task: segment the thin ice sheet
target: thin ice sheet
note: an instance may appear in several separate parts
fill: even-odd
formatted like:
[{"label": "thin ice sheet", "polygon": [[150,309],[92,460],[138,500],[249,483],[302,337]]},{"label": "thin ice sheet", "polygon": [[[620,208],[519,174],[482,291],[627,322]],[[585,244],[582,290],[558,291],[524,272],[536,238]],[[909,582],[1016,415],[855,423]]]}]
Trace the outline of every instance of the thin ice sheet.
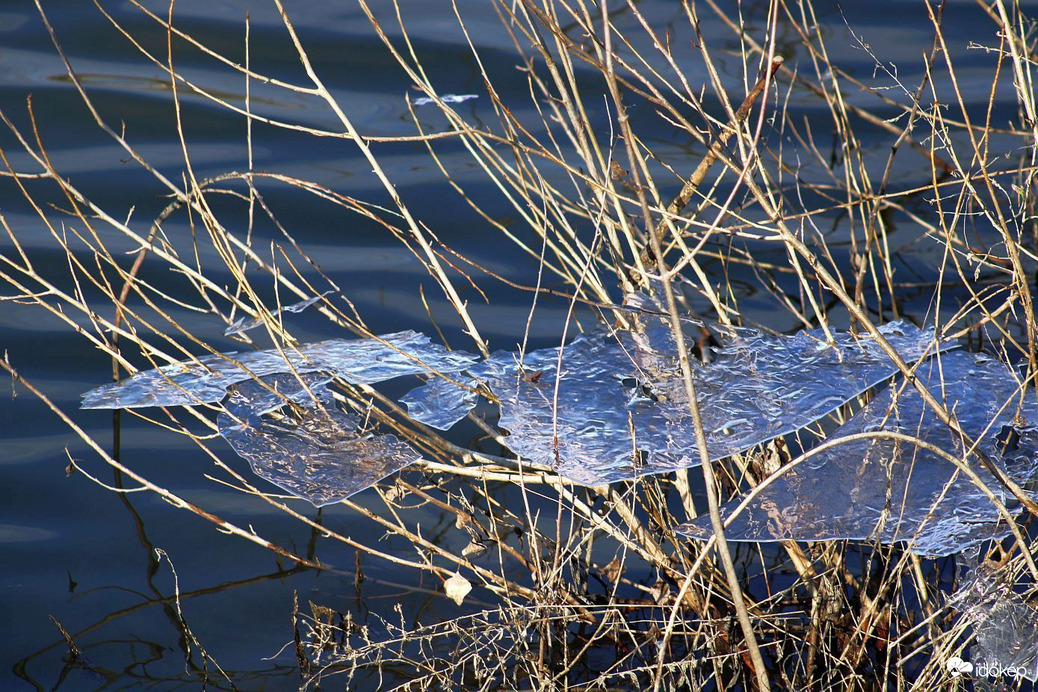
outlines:
[{"label": "thin ice sheet", "polygon": [[[907,542],[910,549],[919,554],[937,556],[953,554],[986,539],[1003,537],[1009,532],[992,503],[948,461],[914,444],[881,438],[851,441],[825,450],[783,473],[734,519],[726,533],[727,539],[744,541],[866,539],[877,537],[882,543]],[[1038,478],[1038,403],[1030,389],[1021,404],[1015,376],[1003,363],[977,354],[952,351],[922,365],[917,371],[920,381],[954,413],[967,436],[981,440],[980,451],[1025,487]],[[864,432],[894,431],[917,437],[961,459],[965,452],[959,439],[925,405],[915,388],[908,387],[898,396],[894,387],[885,391],[831,435],[833,440]],[[969,465],[1011,510],[1018,511],[1017,501],[972,457]],[[702,540],[712,535],[708,518],[702,517],[678,528],[679,532]],[[726,518],[737,504],[732,502],[721,509]]]},{"label": "thin ice sheet", "polygon": [[350,340],[336,339],[302,345],[298,349],[286,348],[283,354],[275,349],[242,353],[232,352],[140,372],[125,380],[93,389],[84,395],[82,408],[103,409],[191,405],[219,402],[233,385],[257,377],[286,372],[329,372],[356,384],[372,384],[401,376],[436,371],[448,373],[460,371],[475,362],[477,356],[459,351],[451,351],[431,342],[428,336],[411,330],[373,338]]},{"label": "thin ice sheet", "polygon": [[439,376],[424,385],[412,390],[399,400],[407,406],[409,416],[413,419],[439,430],[447,430],[467,415],[477,405],[478,395],[476,389],[479,383],[476,379],[462,377],[463,388]]},{"label": "thin ice sheet", "polygon": [[361,416],[340,410],[325,386],[332,378],[326,373],[311,373],[299,379],[289,373],[265,376],[260,383],[252,380],[234,385],[217,422],[220,433],[240,457],[247,460],[256,474],[292,494],[307,500],[317,507],[338,502],[373,485],[385,477],[418,461],[422,457],[411,446],[392,435],[373,434],[364,430]]},{"label": "thin ice sheet", "polygon": [[[558,348],[529,352],[520,367],[517,353],[498,352],[468,372],[500,398],[500,425],[511,433],[505,442],[514,453],[533,462],[555,468],[559,474],[583,485],[597,485],[691,467],[700,462],[678,364],[677,352],[669,330],[655,325],[638,334],[597,332],[580,336],[563,349],[560,376]],[[791,337],[765,335],[750,329],[731,329],[725,346],[717,351],[708,365],[695,364],[694,375],[711,460],[726,457],[807,425],[895,373],[896,367],[873,340],[836,333],[834,343],[827,343],[821,330],[805,331]],[[933,332],[894,322],[881,328],[885,336],[907,361],[918,359],[933,345]],[[441,401],[443,410],[460,419],[470,396],[458,387],[452,395],[444,383],[433,383],[438,389],[432,393],[417,391],[407,395],[413,399]]]},{"label": "thin ice sheet", "polygon": [[[255,328],[263,324],[265,320],[261,317],[251,318],[247,316],[236,321],[227,328],[224,333],[225,336],[230,336],[246,332]],[[309,299],[289,305],[274,311],[272,314],[276,315],[284,313],[299,313],[318,302],[326,296],[335,292],[333,291],[327,291],[319,295]]]},{"label": "thin ice sheet", "polygon": [[[462,103],[469,100],[477,99],[479,95],[473,94],[445,94],[440,97],[441,102],[451,104]],[[433,105],[437,103],[437,99],[430,97],[418,97],[411,102],[416,106],[420,106]]]}]

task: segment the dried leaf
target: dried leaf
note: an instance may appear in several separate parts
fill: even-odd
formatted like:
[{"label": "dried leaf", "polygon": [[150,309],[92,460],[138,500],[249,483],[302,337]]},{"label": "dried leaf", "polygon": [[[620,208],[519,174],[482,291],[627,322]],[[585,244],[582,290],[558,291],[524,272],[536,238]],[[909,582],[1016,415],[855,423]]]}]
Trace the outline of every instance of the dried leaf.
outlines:
[{"label": "dried leaf", "polygon": [[615,556],[608,564],[601,568],[602,573],[611,584],[617,584],[623,572],[623,565],[618,556]]},{"label": "dried leaf", "polygon": [[468,557],[481,554],[487,550],[487,546],[481,541],[474,539],[462,550],[462,557]]},{"label": "dried leaf", "polygon": [[522,377],[523,381],[534,384],[538,384],[540,380],[544,374],[544,370],[539,370],[532,372],[523,372]]},{"label": "dried leaf", "polygon": [[394,503],[403,498],[406,494],[406,490],[397,484],[395,484],[385,491],[385,498],[388,503]]},{"label": "dried leaf", "polygon": [[649,593],[653,601],[654,602],[659,605],[664,605],[669,601],[671,589],[669,584],[663,581],[658,581],[653,587],[649,589]]},{"label": "dried leaf", "polygon": [[472,589],[472,584],[458,573],[456,573],[444,582],[444,587],[446,595],[458,605],[461,606],[465,598]]}]

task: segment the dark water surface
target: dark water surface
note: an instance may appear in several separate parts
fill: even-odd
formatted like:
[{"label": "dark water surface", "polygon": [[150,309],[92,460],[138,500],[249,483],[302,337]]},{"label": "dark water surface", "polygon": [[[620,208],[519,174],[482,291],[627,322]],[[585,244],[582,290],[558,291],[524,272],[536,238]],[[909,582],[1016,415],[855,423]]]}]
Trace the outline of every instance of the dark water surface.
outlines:
[{"label": "dark water surface", "polygon": [[[179,618],[170,598],[178,587],[184,614],[198,640],[243,689],[293,689],[299,682],[290,638],[293,592],[377,626],[377,616],[434,623],[462,612],[436,593],[439,584],[367,558],[361,593],[347,575],[293,569],[267,550],[218,532],[207,522],[170,506],[151,493],[117,494],[65,470],[71,455],[110,485],[121,481],[32,394],[16,386],[0,402],[0,688],[101,688],[108,677],[114,689],[191,687]],[[141,232],[168,202],[159,186],[93,125],[34,9],[22,3],[0,9],[0,108],[21,128],[28,126],[24,99],[31,92],[41,134],[57,168],[86,194],[117,215],[131,214]],[[433,333],[418,290],[423,287],[453,347],[472,349],[429,276],[409,252],[375,225],[299,193],[272,188],[264,191],[281,219],[351,299],[376,333],[413,329]],[[178,182],[184,168],[170,95],[159,68],[146,62],[89,2],[43,2],[63,46],[103,114],[114,123],[125,122],[128,136],[150,163]],[[411,86],[373,35],[367,20],[353,3],[301,3],[291,15],[318,67],[362,133],[411,134],[412,127],[403,98]],[[259,502],[206,480],[213,464],[193,443],[124,414],[121,459],[157,484],[299,552],[314,550],[323,562],[351,571],[355,554]],[[80,393],[111,379],[111,360],[42,309],[3,302],[0,306],[0,345],[16,368],[102,445],[112,445],[112,413],[78,410]],[[452,192],[421,144],[375,145],[375,153],[415,214],[451,246],[512,280],[534,283],[537,264],[497,239],[493,230]],[[818,4],[819,19],[830,33],[831,60],[865,80],[874,80],[874,61],[847,31],[850,26],[883,60],[903,66],[897,76],[912,90],[919,84],[920,57],[933,39],[921,3],[891,2]],[[271,2],[182,0],[175,5],[180,27],[221,52],[243,61],[244,15],[252,13],[252,62],[259,70],[305,84]],[[352,144],[257,126],[254,132],[255,169],[276,169],[370,201],[387,203],[387,197]],[[446,2],[404,2],[411,34],[441,93],[481,92],[481,78]],[[198,97],[184,96],[182,113],[196,176],[214,175],[247,167],[243,120]],[[469,28],[503,98],[534,123],[525,84],[490,2],[462,2]],[[0,210],[41,272],[70,288],[65,257],[9,180],[0,180]],[[468,293],[476,323],[495,348],[512,348],[522,336],[530,295],[485,278],[490,307]],[[946,8],[946,38],[957,53],[964,87],[982,105],[987,99],[990,57],[965,45],[994,38],[974,35],[980,15],[970,2],[955,2]],[[267,116],[338,130],[334,115],[315,101],[255,87],[254,106]],[[748,275],[735,277],[744,318],[781,331],[796,326]],[[236,75],[213,61],[185,51],[181,68],[240,107],[243,87]],[[915,273],[923,287],[904,306],[918,317],[928,310],[937,246],[906,250],[899,271]],[[537,310],[532,347],[556,344],[567,305],[546,300]],[[103,3],[106,8],[162,53],[165,35],[127,3]],[[216,316],[186,311],[174,315],[203,341],[232,348]],[[922,157],[905,155],[895,165],[895,186],[908,187],[929,182],[929,169]],[[92,669],[63,672],[66,649],[49,615],[71,632]],[[700,153],[662,126],[654,144],[674,162],[685,154],[691,168]],[[676,2],[640,2],[643,13],[659,25],[683,25]],[[889,135],[862,129],[870,163],[879,173],[891,143]],[[295,335],[310,341],[333,336],[317,314],[295,316]],[[459,147],[438,149],[460,180],[482,179]],[[328,507],[320,521],[346,535],[361,528],[346,508]],[[825,105],[798,94],[790,109],[828,129]],[[429,509],[412,512],[427,537],[444,533],[450,520]],[[722,48],[739,49],[730,32],[704,13],[703,32]],[[0,140],[15,169],[32,170],[6,130]],[[247,466],[218,438],[209,447],[240,472]],[[412,559],[411,545],[388,538],[379,548]],[[1016,102],[1008,91],[996,101],[1003,121],[1013,116]],[[736,59],[721,65],[734,89],[742,82]],[[835,213],[826,229],[838,246],[845,221]],[[182,214],[166,225],[168,234],[192,232]],[[475,122],[487,105],[485,97],[462,106]],[[177,276],[152,276],[153,281],[173,292],[182,286]],[[876,109],[875,97],[854,93],[850,99]],[[421,117],[433,129],[442,121],[432,109]],[[605,108],[589,114],[607,132]],[[227,270],[210,275],[219,284],[233,283]],[[601,91],[590,70],[579,78]],[[203,664],[192,644],[189,665]],[[134,249],[126,240],[112,240],[122,251]],[[464,445],[473,429],[453,434]],[[474,601],[494,600],[476,588]],[[274,238],[273,230],[261,224],[256,231]],[[13,251],[5,236],[0,252]],[[158,563],[155,548],[170,558]],[[150,2],[162,14],[166,3]]]}]

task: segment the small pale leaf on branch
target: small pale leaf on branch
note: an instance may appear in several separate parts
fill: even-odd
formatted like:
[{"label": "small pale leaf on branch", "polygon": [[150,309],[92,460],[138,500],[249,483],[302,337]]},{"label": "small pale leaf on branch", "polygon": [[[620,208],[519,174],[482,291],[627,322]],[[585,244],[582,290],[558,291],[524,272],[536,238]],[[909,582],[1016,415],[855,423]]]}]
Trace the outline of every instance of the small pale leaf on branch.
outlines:
[{"label": "small pale leaf on branch", "polygon": [[444,582],[445,594],[458,605],[461,606],[465,598],[472,589],[471,583],[458,572]]}]

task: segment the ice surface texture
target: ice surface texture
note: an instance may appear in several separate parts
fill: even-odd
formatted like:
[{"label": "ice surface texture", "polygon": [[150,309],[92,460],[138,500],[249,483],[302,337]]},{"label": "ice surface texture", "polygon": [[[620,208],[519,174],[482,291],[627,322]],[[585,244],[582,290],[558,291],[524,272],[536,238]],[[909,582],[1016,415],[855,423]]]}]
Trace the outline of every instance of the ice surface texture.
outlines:
[{"label": "ice surface texture", "polygon": [[407,406],[409,417],[431,427],[441,430],[447,430],[463,418],[476,406],[478,399],[476,388],[479,384],[478,380],[468,377],[462,378],[461,383],[466,386],[461,387],[443,378],[436,377],[424,385],[416,388],[402,397],[400,401]]},{"label": "ice surface texture", "polygon": [[[790,469],[772,483],[739,514],[725,533],[728,540],[767,541],[786,539],[806,541],[837,539],[865,540],[877,537],[882,543],[909,542],[909,548],[919,554],[937,556],[953,554],[986,539],[1005,537],[1009,532],[992,503],[949,461],[907,442],[873,438],[853,441],[825,450]],[[1038,403],[1031,388],[1022,399],[1014,375],[1003,363],[977,354],[952,351],[921,365],[916,375],[954,413],[964,433],[980,443],[980,451],[1022,485],[1035,481],[1038,463]],[[896,386],[886,390],[830,436],[834,440],[861,432],[894,431],[917,437],[961,459],[965,453],[961,442],[924,403],[916,390],[909,385],[898,396]],[[968,464],[1011,511],[1018,508],[1016,500],[971,456]],[[702,517],[677,529],[686,535],[706,539],[712,534],[708,517]],[[737,503],[730,503],[721,509],[726,518]]]},{"label": "ice surface texture", "polygon": [[336,339],[303,345],[296,350],[288,346],[284,351],[270,350],[207,356],[195,362],[179,363],[137,373],[128,379],[91,390],[84,395],[82,408],[132,408],[139,407],[192,405],[219,402],[232,385],[257,377],[288,372],[329,372],[355,384],[372,384],[405,375],[424,373],[429,371],[456,372],[473,363],[477,357],[460,351],[451,351],[431,342],[428,336],[410,330],[374,338],[349,340]]},{"label": "ice surface texture", "polygon": [[391,435],[377,435],[363,430],[361,417],[338,409],[325,385],[336,376],[357,384],[371,384],[401,376],[435,371],[456,372],[473,363],[477,357],[463,352],[451,352],[431,342],[427,336],[409,331],[371,339],[323,341],[293,349],[224,354],[138,373],[126,380],[89,391],[84,397],[83,408],[123,408],[214,403],[229,395],[217,422],[221,434],[241,457],[248,461],[257,475],[319,507],[340,501],[420,459],[413,448]]},{"label": "ice surface texture", "polygon": [[[559,474],[579,484],[596,485],[691,467],[700,463],[674,342],[668,329],[656,325],[640,333],[593,333],[579,336],[563,349],[559,374],[559,348],[528,352],[520,368],[517,353],[495,352],[489,360],[467,370],[474,378],[485,383],[500,400],[500,426],[510,431],[506,443],[515,454],[536,463],[555,468]],[[804,331],[794,336],[769,336],[750,329],[730,329],[727,342],[708,365],[694,364],[695,382],[711,459],[721,459],[807,425],[895,373],[896,367],[872,339],[836,333],[834,343],[827,343],[821,330]],[[441,428],[462,417],[476,402],[471,392],[438,379],[404,397],[413,418]],[[921,357],[934,340],[932,332],[898,322],[880,328],[888,340],[909,362]]]},{"label": "ice surface texture", "polygon": [[[330,464],[330,455],[338,454],[362,467],[357,473],[372,484],[385,474],[371,460],[383,439],[388,469],[410,454],[392,438],[367,437],[363,446],[355,439],[356,421],[327,403],[324,385],[331,376],[366,384],[436,369],[465,387],[438,376],[403,397],[413,419],[446,430],[475,406],[480,382],[500,400],[500,425],[510,432],[506,445],[520,457],[548,467],[579,484],[596,485],[691,467],[700,463],[672,334],[658,319],[647,319],[643,331],[583,334],[562,349],[546,349],[528,353],[520,366],[517,353],[497,352],[481,364],[470,354],[447,351],[416,332],[403,332],[374,339],[324,341],[281,352],[272,350],[213,357],[139,373],[124,381],[87,392],[82,405],[87,408],[190,405],[220,401],[230,389],[227,413],[243,422],[234,428],[224,413],[219,422],[226,438],[260,475],[316,503],[328,503],[355,489],[354,472]],[[839,333],[830,344],[819,329],[791,336],[768,336],[752,330],[731,329],[709,365],[694,365],[710,459],[726,457],[807,425],[895,372],[895,367],[873,340]],[[883,326],[883,333],[907,361],[921,357],[933,341],[933,333],[899,323]],[[267,415],[283,408],[285,396],[303,406],[296,417]],[[293,370],[302,375],[316,373],[311,396],[294,380]],[[255,379],[286,374],[274,380],[283,396],[275,395]]]},{"label": "ice surface texture", "polygon": [[419,460],[421,456],[411,446],[392,435],[375,435],[364,432],[362,416],[339,410],[325,385],[333,378],[325,373],[311,373],[298,378],[290,373],[265,376],[260,383],[252,380],[234,385],[217,422],[220,432],[238,455],[247,460],[257,475],[318,507],[338,502]]}]

